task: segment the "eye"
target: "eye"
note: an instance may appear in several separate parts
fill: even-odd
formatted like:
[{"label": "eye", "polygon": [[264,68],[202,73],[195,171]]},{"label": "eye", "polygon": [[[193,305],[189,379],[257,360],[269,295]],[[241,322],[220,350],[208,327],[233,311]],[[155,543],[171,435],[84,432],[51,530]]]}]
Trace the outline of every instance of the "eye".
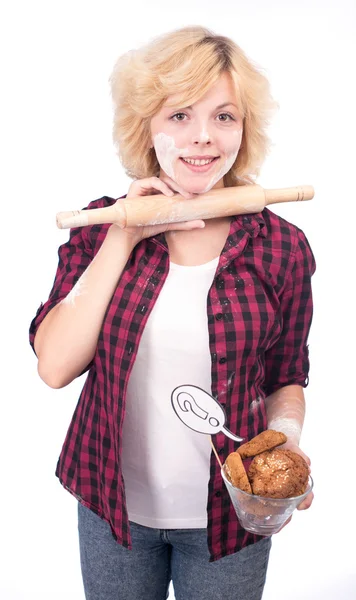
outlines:
[{"label": "eye", "polygon": [[170,120],[183,121],[184,119],[179,118],[175,119],[175,117],[181,116],[185,117],[186,115],[186,114],[182,112],[178,112],[176,113],[170,117]]},{"label": "eye", "polygon": [[[229,121],[231,120],[235,121],[235,118],[229,113],[222,113],[218,115],[218,119],[219,121],[224,123]],[[227,117],[227,119],[220,119],[220,117]]]}]

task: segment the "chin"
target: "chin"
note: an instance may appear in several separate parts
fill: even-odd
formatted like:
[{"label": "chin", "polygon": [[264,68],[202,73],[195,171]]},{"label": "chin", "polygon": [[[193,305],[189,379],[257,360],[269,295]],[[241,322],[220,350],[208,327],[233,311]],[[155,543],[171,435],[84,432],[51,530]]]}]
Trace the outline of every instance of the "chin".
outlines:
[{"label": "chin", "polygon": [[203,194],[208,192],[213,189],[216,185],[217,184],[207,187],[209,182],[204,182],[206,183],[201,183],[200,185],[196,184],[195,186],[190,185],[184,188],[187,192],[194,194]]},{"label": "chin", "polygon": [[195,185],[197,186],[188,186],[183,188],[188,192],[192,194],[202,194],[205,190],[206,186],[199,186]]},{"label": "chin", "polygon": [[209,179],[198,181],[193,181],[190,177],[187,182],[182,178],[177,180],[177,183],[187,192],[194,194],[200,194],[205,192],[208,184],[209,184]]}]

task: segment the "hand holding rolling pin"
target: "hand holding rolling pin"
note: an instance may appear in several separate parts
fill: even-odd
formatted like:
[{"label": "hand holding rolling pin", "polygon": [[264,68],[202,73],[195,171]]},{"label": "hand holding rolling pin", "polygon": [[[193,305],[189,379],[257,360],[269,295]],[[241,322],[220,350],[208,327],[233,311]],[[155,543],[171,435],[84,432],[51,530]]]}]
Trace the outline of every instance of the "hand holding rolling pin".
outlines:
[{"label": "hand holding rolling pin", "polygon": [[[127,197],[108,207],[83,211],[62,212],[57,214],[57,227],[66,228],[106,223],[114,223],[126,231],[133,233],[141,239],[155,235],[169,230],[188,229],[204,227],[202,219],[208,219],[260,212],[269,204],[284,202],[309,200],[314,197],[314,190],[312,186],[308,185],[268,190],[256,184],[233,187],[216,188],[202,194],[188,194],[167,176],[161,178],[154,177],[135,181],[131,184]],[[174,190],[180,193],[175,195]]]},{"label": "hand holding rolling pin", "polygon": [[[57,214],[57,224],[59,228],[77,227],[101,223],[110,223],[123,229],[127,235],[132,236],[136,245],[142,239],[172,230],[188,230],[204,227],[204,221],[197,219],[178,222],[160,221],[155,223],[151,218],[150,222],[140,224],[136,222],[130,225],[124,221],[124,212],[123,203],[128,201],[133,209],[138,215],[143,204],[147,205],[147,210],[150,210],[150,200],[156,206],[155,201],[158,196],[164,201],[173,197],[176,191],[187,200],[197,196],[185,191],[172,179],[166,175],[161,177],[153,177],[136,180],[130,185],[126,198],[117,200],[115,204],[107,208],[61,213]],[[142,202],[141,197],[146,197]]]}]

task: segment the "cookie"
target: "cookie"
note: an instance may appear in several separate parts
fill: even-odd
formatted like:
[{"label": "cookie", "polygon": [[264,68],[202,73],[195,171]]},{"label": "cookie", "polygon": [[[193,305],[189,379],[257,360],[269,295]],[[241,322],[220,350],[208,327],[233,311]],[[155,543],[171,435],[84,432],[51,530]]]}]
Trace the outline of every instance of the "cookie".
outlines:
[{"label": "cookie", "polygon": [[262,453],[256,456],[253,460],[248,471],[248,478],[251,485],[253,494],[260,496],[272,498],[289,498],[303,494],[307,490],[309,475],[309,468],[305,460],[298,454],[290,450],[285,450],[276,448]]},{"label": "cookie", "polygon": [[274,448],[280,445],[285,443],[287,441],[287,437],[284,433],[273,430],[266,430],[261,433],[249,441],[239,447],[237,451],[240,455],[242,459],[253,457],[261,453]]},{"label": "cookie", "polygon": [[227,458],[224,466],[227,474],[230,479],[233,486],[240,489],[245,492],[252,494],[251,486],[240,455],[236,452],[232,452]]}]

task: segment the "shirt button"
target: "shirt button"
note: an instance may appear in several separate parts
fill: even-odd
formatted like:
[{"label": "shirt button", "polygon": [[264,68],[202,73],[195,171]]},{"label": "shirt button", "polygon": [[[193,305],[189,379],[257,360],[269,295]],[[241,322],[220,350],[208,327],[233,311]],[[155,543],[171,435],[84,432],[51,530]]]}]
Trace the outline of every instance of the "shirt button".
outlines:
[{"label": "shirt button", "polygon": [[218,491],[215,492],[215,497],[221,497],[222,493],[222,492],[218,490]]},{"label": "shirt button", "polygon": [[225,451],[224,447],[223,447],[218,450],[218,454],[223,455]]},{"label": "shirt button", "polygon": [[223,314],[221,313],[217,313],[216,316],[216,320],[220,321],[223,317]]},{"label": "shirt button", "polygon": [[226,357],[222,357],[219,359],[219,363],[221,364],[225,364],[227,362],[227,358]]}]

